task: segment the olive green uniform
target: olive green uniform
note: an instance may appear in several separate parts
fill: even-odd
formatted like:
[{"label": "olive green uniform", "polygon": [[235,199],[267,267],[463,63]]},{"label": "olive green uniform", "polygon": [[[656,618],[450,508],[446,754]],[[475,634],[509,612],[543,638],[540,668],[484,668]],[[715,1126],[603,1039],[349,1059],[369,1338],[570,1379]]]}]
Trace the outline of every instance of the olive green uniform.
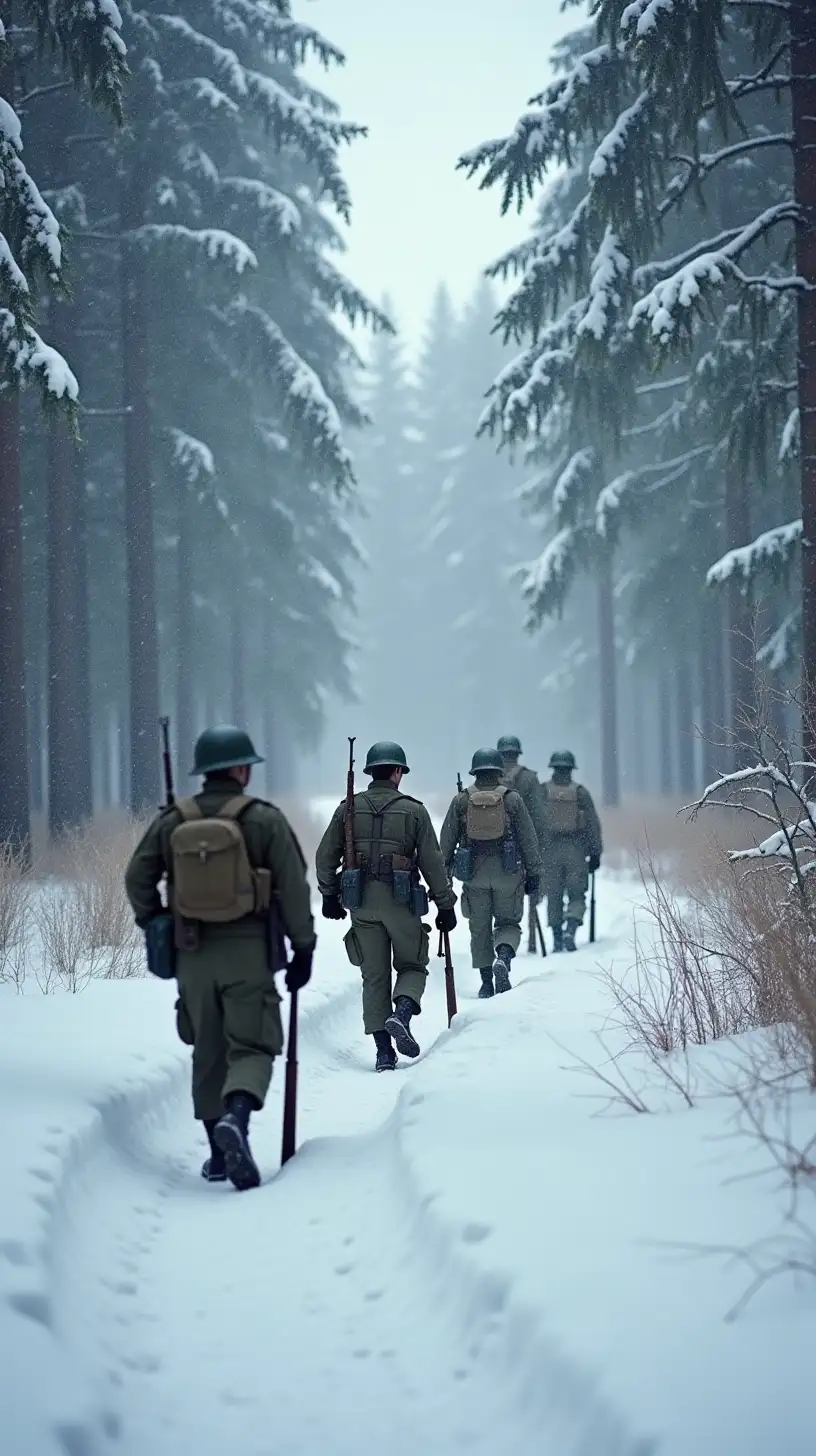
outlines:
[{"label": "olive green uniform", "polygon": [[[429,929],[408,907],[395,902],[393,892],[394,856],[415,865],[428,884],[430,895],[439,909],[455,906],[456,899],[428,811],[420,801],[402,793],[389,781],[374,781],[369,788],[354,796],[353,834],[358,863],[363,872],[362,905],[351,912],[351,926],[344,939],[349,962],[361,969],[363,985],[363,1020],[366,1034],[382,1031],[398,996],[407,996],[419,1007],[425,989],[429,959]],[[339,894],[338,874],[344,855],[344,802],[339,804],[315,854],[319,890],[324,897]],[[392,958],[396,980],[392,991]]]},{"label": "olive green uniform", "polygon": [[[282,1051],[283,1037],[279,996],[268,964],[266,915],[252,915],[224,924],[200,923],[198,949],[177,951],[178,1004],[177,1021],[180,1036],[193,1045],[192,1084],[195,1117],[203,1121],[220,1118],[226,1097],[235,1092],[248,1093],[262,1106],[268,1090],[274,1057]],[[251,866],[269,869],[284,931],[294,948],[308,948],[316,942],[305,863],[298,841],[282,812],[271,804],[255,799],[239,818]],[[134,852],[126,872],[126,891],[138,923],[142,926],[163,910],[158,885],[165,872],[172,881],[171,833],[182,820],[177,808],[168,808],[154,819]],[[195,799],[204,816],[215,814],[242,791],[234,778],[220,775],[209,778]]]},{"label": "olive green uniform", "polygon": [[500,782],[504,785],[515,790],[522,798],[532,821],[540,849],[546,837],[546,828],[543,811],[542,786],[536,771],[512,761],[504,770]]},{"label": "olive green uniform", "polygon": [[549,789],[559,787],[554,783],[541,786],[545,827],[545,841],[543,847],[543,888],[547,898],[548,923],[553,930],[561,931],[564,919],[564,899],[567,898],[566,919],[582,924],[585,916],[588,881],[587,856],[602,856],[602,835],[600,822],[591,795],[582,785],[575,785],[578,828],[572,833],[557,833],[552,829],[553,809]]},{"label": "olive green uniform", "polygon": [[[526,875],[538,875],[540,866],[538,842],[532,820],[519,793],[511,789],[506,794],[504,800],[510,827],[524,867],[512,872],[503,870],[499,846],[486,848],[476,843],[469,844],[473,854],[473,874],[462,889],[462,913],[469,923],[472,963],[475,968],[486,969],[492,965],[495,951],[499,945],[508,945],[515,952],[519,947],[524,906],[524,884]],[[468,791],[464,789],[453,798],[441,830],[441,847],[445,863],[451,866],[458,845],[467,842],[466,830]],[[494,776],[480,775],[478,788],[495,786],[500,780],[497,772]]]}]

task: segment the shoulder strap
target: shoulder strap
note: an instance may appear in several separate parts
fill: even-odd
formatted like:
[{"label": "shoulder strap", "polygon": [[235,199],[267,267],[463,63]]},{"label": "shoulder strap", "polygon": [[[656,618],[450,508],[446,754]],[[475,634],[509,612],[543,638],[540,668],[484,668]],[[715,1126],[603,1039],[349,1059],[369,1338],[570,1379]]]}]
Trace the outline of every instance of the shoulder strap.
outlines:
[{"label": "shoulder strap", "polygon": [[194,798],[184,798],[176,801],[174,806],[181,816],[182,822],[186,822],[203,817],[200,807]]},{"label": "shoulder strap", "polygon": [[400,793],[396,793],[393,797],[386,801],[378,807],[373,804],[369,798],[367,793],[364,792],[362,796],[367,806],[376,819],[381,815],[396,802],[406,797]]},{"label": "shoulder strap", "polygon": [[256,801],[253,797],[242,795],[237,795],[224,804],[218,814],[213,816],[222,819],[237,821],[246,809]]}]

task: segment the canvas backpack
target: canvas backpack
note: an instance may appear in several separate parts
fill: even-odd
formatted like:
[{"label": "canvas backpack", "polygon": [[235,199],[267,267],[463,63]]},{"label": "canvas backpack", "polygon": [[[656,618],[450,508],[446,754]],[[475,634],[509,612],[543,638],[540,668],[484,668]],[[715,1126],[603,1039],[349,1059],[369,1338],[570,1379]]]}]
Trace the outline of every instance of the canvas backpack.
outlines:
[{"label": "canvas backpack", "polygon": [[548,782],[545,791],[545,817],[548,830],[555,835],[577,834],[582,829],[578,798],[577,784],[558,785]]},{"label": "canvas backpack", "polygon": [[466,835],[469,842],[476,843],[497,842],[502,840],[508,835],[508,824],[505,797],[507,790],[506,786],[500,785],[488,788],[469,787],[467,791]]},{"label": "canvas backpack", "polygon": [[225,803],[217,815],[205,816],[195,799],[183,799],[175,805],[183,819],[169,837],[172,860],[172,902],[175,913],[183,919],[216,923],[232,922],[269,907],[270,876],[268,871],[256,871],[251,867],[243,833],[238,822],[243,812],[255,801],[245,795],[238,795]]}]

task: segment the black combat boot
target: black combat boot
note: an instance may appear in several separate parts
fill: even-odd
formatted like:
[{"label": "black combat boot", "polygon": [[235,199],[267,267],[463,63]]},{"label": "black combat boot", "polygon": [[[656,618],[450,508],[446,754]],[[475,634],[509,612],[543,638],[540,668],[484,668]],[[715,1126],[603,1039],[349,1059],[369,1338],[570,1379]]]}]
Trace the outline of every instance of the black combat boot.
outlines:
[{"label": "black combat boot", "polygon": [[410,998],[404,995],[397,997],[393,1011],[385,1023],[385,1030],[395,1043],[397,1051],[401,1054],[412,1059],[419,1055],[420,1048],[410,1030],[410,1022],[413,1015],[418,1014],[420,1007]]},{"label": "black combat boot", "polygon": [[480,969],[481,984],[478,994],[478,999],[485,999],[492,998],[494,994],[493,973],[492,967]]},{"label": "black combat boot", "polygon": [[568,919],[566,923],[566,928],[564,933],[563,942],[564,949],[569,952],[574,952],[576,949],[576,932],[580,926],[581,922],[574,919]]},{"label": "black combat boot", "polygon": [[511,989],[509,970],[510,965],[515,953],[509,945],[501,944],[496,948],[495,957],[492,969],[495,980],[495,988],[496,994],[503,994]]},{"label": "black combat boot", "polygon": [[377,1073],[395,1069],[397,1064],[397,1057],[389,1035],[387,1031],[383,1030],[373,1033],[376,1047],[376,1054],[375,1069]]},{"label": "black combat boot", "polygon": [[564,948],[563,926],[552,926],[553,943],[553,953],[563,952]]},{"label": "black combat boot", "polygon": [[216,1145],[223,1154],[227,1176],[239,1192],[259,1186],[261,1180],[259,1171],[252,1154],[248,1138],[249,1122],[252,1111],[257,1110],[258,1105],[254,1098],[243,1092],[229,1093],[225,1101],[226,1111],[216,1124],[213,1135]]},{"label": "black combat boot", "polygon": [[224,1156],[214,1139],[214,1131],[217,1123],[217,1119],[205,1119],[203,1123],[210,1146],[210,1157],[206,1159],[201,1168],[201,1176],[205,1181],[213,1183],[227,1181],[227,1174]]}]

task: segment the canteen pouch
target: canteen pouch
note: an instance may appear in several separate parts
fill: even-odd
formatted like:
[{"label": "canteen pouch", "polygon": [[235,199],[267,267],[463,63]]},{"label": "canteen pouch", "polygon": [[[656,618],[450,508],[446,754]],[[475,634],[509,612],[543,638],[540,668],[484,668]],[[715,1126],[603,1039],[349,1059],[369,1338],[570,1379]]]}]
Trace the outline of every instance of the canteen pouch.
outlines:
[{"label": "canteen pouch", "polygon": [[507,836],[501,842],[501,866],[503,871],[513,873],[517,871],[519,867],[518,854],[515,839],[511,836]]},{"label": "canteen pouch", "polygon": [[409,905],[411,901],[412,891],[410,870],[405,869],[393,869],[393,898],[396,905]]},{"label": "canteen pouch", "polygon": [[172,914],[160,914],[149,921],[144,930],[148,971],[161,980],[170,980],[175,978],[175,947],[174,920]]},{"label": "canteen pouch", "polygon": [[344,869],[341,874],[340,893],[341,903],[346,910],[352,911],[360,908],[362,901],[363,886],[361,869]]},{"label": "canteen pouch", "polygon": [[460,845],[456,850],[453,858],[452,871],[453,877],[464,883],[471,879],[473,872],[473,853],[470,847],[466,845]]},{"label": "canteen pouch", "polygon": [[410,904],[411,914],[420,918],[429,911],[429,904],[427,892],[424,886],[420,884],[414,884],[410,890]]}]

